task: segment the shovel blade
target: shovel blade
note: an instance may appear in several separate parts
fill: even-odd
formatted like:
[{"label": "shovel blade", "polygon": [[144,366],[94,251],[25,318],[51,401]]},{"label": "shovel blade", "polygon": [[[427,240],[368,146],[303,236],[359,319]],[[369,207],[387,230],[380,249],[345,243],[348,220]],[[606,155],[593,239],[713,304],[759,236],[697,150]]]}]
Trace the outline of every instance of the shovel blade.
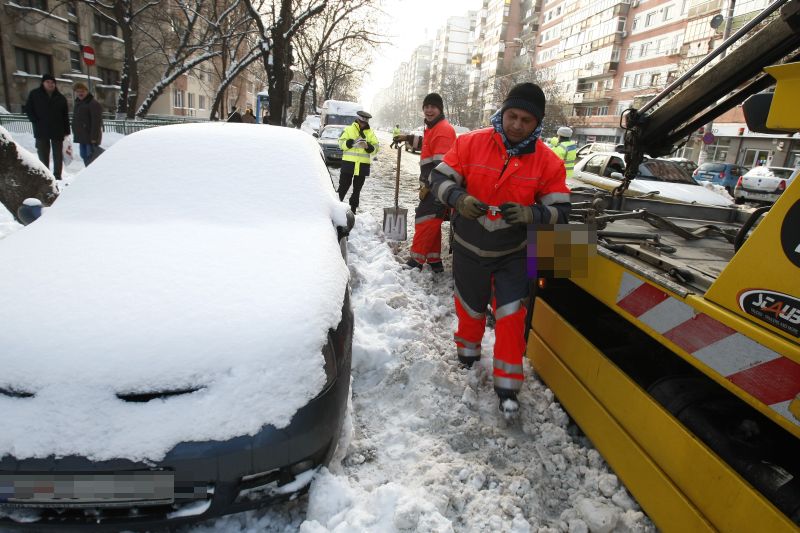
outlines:
[{"label": "shovel blade", "polygon": [[384,208],[383,231],[388,240],[405,241],[407,238],[407,216],[408,210],[404,208]]}]

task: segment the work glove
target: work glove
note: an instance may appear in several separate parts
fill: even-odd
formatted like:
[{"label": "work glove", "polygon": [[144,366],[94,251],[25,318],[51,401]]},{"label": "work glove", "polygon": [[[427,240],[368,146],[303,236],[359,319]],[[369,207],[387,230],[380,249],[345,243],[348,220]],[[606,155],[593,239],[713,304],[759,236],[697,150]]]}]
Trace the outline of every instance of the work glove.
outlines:
[{"label": "work glove", "polygon": [[351,148],[354,146],[355,142],[353,139],[347,139],[345,143],[347,147],[347,148]]},{"label": "work glove", "polygon": [[488,206],[471,195],[464,194],[458,198],[455,207],[460,215],[468,219],[473,220],[484,214],[487,210]]},{"label": "work glove", "polygon": [[533,212],[532,207],[513,202],[508,202],[499,206],[501,211],[502,216],[507,223],[514,224],[524,225],[533,223]]},{"label": "work glove", "polygon": [[430,190],[430,189],[427,185],[421,184],[419,190],[419,199],[422,200],[429,194]]}]

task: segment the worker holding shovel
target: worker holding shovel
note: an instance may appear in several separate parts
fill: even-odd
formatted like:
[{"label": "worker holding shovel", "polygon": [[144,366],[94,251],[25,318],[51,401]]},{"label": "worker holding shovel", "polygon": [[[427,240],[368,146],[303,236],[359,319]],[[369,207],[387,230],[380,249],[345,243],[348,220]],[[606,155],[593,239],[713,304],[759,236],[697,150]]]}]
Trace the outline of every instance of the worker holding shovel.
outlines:
[{"label": "worker holding shovel", "polygon": [[420,201],[415,213],[415,232],[410,251],[411,256],[405,267],[421,269],[427,261],[434,273],[444,272],[441,257],[441,226],[448,208],[437,201],[430,191],[431,186],[429,176],[433,168],[444,159],[444,155],[455,142],[456,136],[454,128],[446,119],[443,112],[443,99],[438,93],[430,93],[423,100],[422,109],[425,119],[424,135],[396,135],[393,142],[406,142],[418,150],[421,144],[420,164],[420,184],[419,195]]}]

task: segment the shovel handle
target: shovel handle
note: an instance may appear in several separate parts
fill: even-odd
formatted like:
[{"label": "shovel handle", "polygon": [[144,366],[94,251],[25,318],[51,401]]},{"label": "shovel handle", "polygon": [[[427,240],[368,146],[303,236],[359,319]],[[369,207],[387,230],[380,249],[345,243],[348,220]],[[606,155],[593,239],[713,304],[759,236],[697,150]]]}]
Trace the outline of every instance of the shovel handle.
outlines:
[{"label": "shovel handle", "polygon": [[402,150],[398,144],[397,151],[396,176],[395,193],[395,208],[398,209],[399,195],[400,173],[401,158]]}]

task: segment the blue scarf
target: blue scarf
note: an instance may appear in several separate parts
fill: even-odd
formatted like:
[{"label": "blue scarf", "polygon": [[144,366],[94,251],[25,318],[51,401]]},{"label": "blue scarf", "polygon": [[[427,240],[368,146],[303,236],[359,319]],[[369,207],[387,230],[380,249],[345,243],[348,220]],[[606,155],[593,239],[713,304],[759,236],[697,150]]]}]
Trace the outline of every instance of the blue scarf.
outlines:
[{"label": "blue scarf", "polygon": [[507,152],[509,156],[516,156],[528,153],[534,153],[537,139],[541,136],[542,126],[541,121],[531,135],[512,147],[508,140],[503,129],[502,122],[502,115],[503,109],[500,109],[489,119],[496,132],[500,134]]}]

